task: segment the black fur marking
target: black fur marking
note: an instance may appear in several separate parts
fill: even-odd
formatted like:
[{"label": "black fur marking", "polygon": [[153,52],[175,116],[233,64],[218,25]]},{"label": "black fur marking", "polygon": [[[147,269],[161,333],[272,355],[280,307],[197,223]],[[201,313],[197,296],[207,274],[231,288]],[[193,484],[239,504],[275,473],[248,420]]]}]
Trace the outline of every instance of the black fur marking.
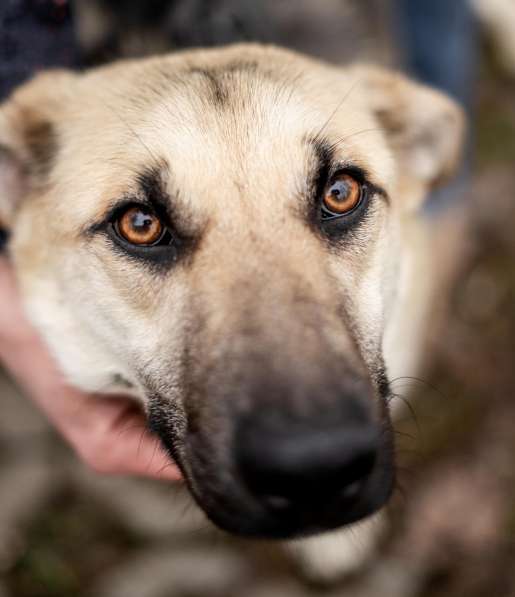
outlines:
[{"label": "black fur marking", "polygon": [[256,72],[258,69],[258,63],[255,61],[238,61],[237,60],[228,63],[219,69],[221,74],[226,73],[233,73],[237,72],[252,73]]},{"label": "black fur marking", "polygon": [[163,183],[162,168],[155,166],[145,168],[137,177],[137,182],[143,196],[155,206],[157,205],[170,217],[172,217],[171,208],[171,199]]},{"label": "black fur marking", "polygon": [[30,170],[38,177],[45,177],[50,171],[58,149],[56,134],[53,125],[47,121],[37,121],[26,128],[25,133],[25,139],[31,158]]},{"label": "black fur marking", "polygon": [[[335,145],[322,137],[317,136],[312,138],[308,137],[306,141],[313,151],[316,157],[315,166],[309,178],[308,188],[311,189],[308,216],[309,224],[314,231],[324,239],[340,244],[352,239],[357,228],[369,214],[369,207],[375,195],[379,195],[389,204],[389,199],[384,189],[372,183],[367,172],[362,167],[347,163],[343,163],[335,158]],[[341,216],[327,219],[322,219],[322,197],[326,186],[336,176],[343,173],[351,174],[362,186],[362,197],[359,204],[353,211]]]},{"label": "black fur marking", "polygon": [[152,433],[159,437],[160,441],[167,452],[177,465],[181,466],[180,449],[177,443],[177,437],[175,425],[173,423],[173,411],[170,406],[166,407],[166,402],[160,395],[156,394],[149,398],[148,419],[148,427]]},{"label": "black fur marking", "polygon": [[326,184],[327,184],[334,158],[334,150],[330,143],[325,140],[318,138],[314,139],[309,139],[308,142],[312,147],[316,157],[316,168],[312,176],[312,187],[314,191],[314,196],[316,204],[316,208],[318,209],[318,200],[322,193]]},{"label": "black fur marking", "polygon": [[226,106],[229,100],[229,94],[226,86],[221,81],[220,73],[214,70],[205,68],[192,68],[190,71],[191,74],[199,74],[208,82],[211,98],[215,106],[222,108]]},{"label": "black fur marking", "polygon": [[254,74],[258,69],[258,63],[254,61],[236,60],[219,67],[211,68],[192,67],[187,74],[199,75],[207,81],[209,88],[211,99],[214,105],[219,108],[226,108],[229,104],[231,76],[239,73],[248,74]]}]

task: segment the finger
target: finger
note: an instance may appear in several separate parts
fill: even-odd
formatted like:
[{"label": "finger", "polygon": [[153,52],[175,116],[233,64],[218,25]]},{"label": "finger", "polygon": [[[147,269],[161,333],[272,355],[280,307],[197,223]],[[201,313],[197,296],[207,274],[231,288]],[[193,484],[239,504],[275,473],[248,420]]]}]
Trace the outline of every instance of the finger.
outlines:
[{"label": "finger", "polygon": [[73,420],[82,419],[84,426],[73,427],[67,426],[63,433],[89,467],[103,474],[135,475],[170,480],[178,480],[182,477],[179,469],[170,457],[166,454],[157,437],[151,434],[146,424],[146,420],[141,411],[125,400],[82,395],[76,404],[85,417],[74,416]]},{"label": "finger", "polygon": [[121,473],[170,480],[178,480],[182,478],[182,474],[177,466],[164,450],[158,438],[148,430],[144,416],[138,413],[134,413],[125,418],[122,428],[118,425],[113,428],[113,432],[118,436],[118,440],[113,445],[116,452],[113,456],[119,463],[118,467]]},{"label": "finger", "polygon": [[[157,438],[148,431],[144,431],[137,438],[137,451],[134,460],[129,459],[125,460],[128,474],[144,476],[164,480],[177,481],[182,479],[182,475],[178,467],[165,452]],[[135,446],[136,437],[130,441],[131,448]]]}]

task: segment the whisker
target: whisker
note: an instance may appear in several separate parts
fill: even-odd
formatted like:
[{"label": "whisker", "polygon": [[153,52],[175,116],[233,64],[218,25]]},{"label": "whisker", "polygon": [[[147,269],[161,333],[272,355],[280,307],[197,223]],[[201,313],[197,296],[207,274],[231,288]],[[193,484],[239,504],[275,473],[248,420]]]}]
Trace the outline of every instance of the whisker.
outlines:
[{"label": "whisker", "polygon": [[106,102],[102,100],[100,100],[106,109],[108,109],[127,129],[131,134],[140,144],[145,150],[151,158],[152,162],[159,163],[157,156],[153,153],[148,145],[144,142],[142,138],[132,126],[132,125],[125,120],[113,107]]},{"label": "whisker", "polygon": [[406,406],[408,410],[411,415],[412,419],[416,426],[418,434],[422,437],[422,432],[419,424],[418,417],[413,407],[405,396],[397,393],[391,392],[391,397],[388,402],[390,403],[393,398],[401,400]]},{"label": "whisker", "polygon": [[172,461],[170,462],[168,462],[157,470],[156,473],[157,475],[161,475],[166,469],[171,468],[175,468],[177,465]]},{"label": "whisker", "polygon": [[384,131],[383,127],[374,127],[370,128],[364,129],[350,133],[339,138],[330,145],[328,149],[332,150],[336,149],[340,144],[355,136],[363,134],[369,132]]},{"label": "whisker", "polygon": [[356,89],[361,82],[358,78],[351,86],[347,91],[323,125],[318,131],[315,135],[315,139],[320,139],[324,131],[345,102],[350,96],[352,92]]},{"label": "whisker", "polygon": [[450,400],[450,397],[446,395],[443,391],[433,384],[424,379],[413,376],[400,376],[390,381],[390,385],[391,385],[399,381],[403,381],[417,383],[422,384],[437,394],[442,398],[446,400]]},{"label": "whisker", "polygon": [[133,430],[137,429],[141,430],[145,430],[148,428],[144,425],[140,424],[134,424],[132,425],[128,425],[119,429],[117,433],[118,433],[119,436],[125,433],[127,433]]},{"label": "whisker", "polygon": [[394,428],[393,430],[392,430],[394,434],[402,437],[406,437],[411,440],[414,441],[418,440],[417,439],[416,436],[413,435],[406,432],[404,432]]},{"label": "whisker", "polygon": [[153,452],[151,457],[147,465],[147,470],[150,470],[151,466],[153,462],[157,451],[159,447],[159,440],[156,438],[152,438],[152,440],[154,444]]}]

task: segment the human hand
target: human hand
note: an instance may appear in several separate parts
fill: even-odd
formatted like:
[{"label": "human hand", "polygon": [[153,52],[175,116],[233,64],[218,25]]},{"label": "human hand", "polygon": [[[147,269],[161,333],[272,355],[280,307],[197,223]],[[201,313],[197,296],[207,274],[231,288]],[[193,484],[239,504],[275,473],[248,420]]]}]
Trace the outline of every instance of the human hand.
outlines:
[{"label": "human hand", "polygon": [[52,424],[69,443],[84,462],[91,468],[100,473],[135,475],[176,481],[181,478],[180,471],[163,450],[158,440],[148,431],[144,415],[130,399],[102,397],[83,393],[66,385],[42,341],[24,315],[13,272],[5,259],[0,257],[0,360],[24,391],[43,412]]}]

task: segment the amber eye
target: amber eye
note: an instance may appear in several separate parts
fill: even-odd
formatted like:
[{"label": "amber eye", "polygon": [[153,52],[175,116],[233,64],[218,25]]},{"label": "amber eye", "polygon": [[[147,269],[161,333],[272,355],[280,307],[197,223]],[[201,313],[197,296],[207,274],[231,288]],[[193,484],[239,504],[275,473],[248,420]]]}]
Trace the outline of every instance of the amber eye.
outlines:
[{"label": "amber eye", "polygon": [[116,227],[117,231],[121,237],[133,245],[148,246],[156,244],[162,237],[165,229],[162,223],[158,217],[150,211],[142,207],[133,206],[129,208],[120,216],[116,222]]},{"label": "amber eye", "polygon": [[344,215],[350,212],[359,204],[362,194],[362,185],[352,176],[348,174],[341,174],[334,179],[325,189],[322,203],[323,213],[326,217],[335,217]]}]

